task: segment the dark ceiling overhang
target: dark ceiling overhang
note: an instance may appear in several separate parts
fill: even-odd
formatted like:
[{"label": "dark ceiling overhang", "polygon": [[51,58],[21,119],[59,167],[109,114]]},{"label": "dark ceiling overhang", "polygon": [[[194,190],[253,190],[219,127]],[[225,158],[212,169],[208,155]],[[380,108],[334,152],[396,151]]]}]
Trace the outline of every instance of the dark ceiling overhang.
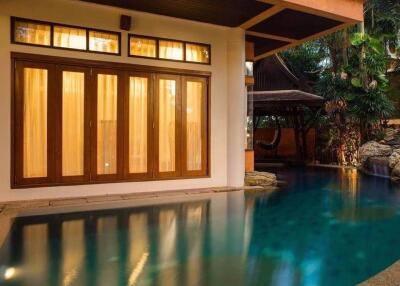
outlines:
[{"label": "dark ceiling overhang", "polygon": [[174,17],[225,26],[234,27],[240,26],[244,22],[251,18],[272,7],[272,4],[263,3],[258,1],[248,0],[84,0],[84,1],[134,10]]},{"label": "dark ceiling overhang", "polygon": [[240,27],[246,30],[246,40],[255,43],[255,59],[258,60],[316,37],[322,36],[354,24],[362,20],[363,10],[363,0],[317,0],[313,1],[305,0],[80,0],[83,1],[151,13],[184,19],[219,25],[231,27]]}]

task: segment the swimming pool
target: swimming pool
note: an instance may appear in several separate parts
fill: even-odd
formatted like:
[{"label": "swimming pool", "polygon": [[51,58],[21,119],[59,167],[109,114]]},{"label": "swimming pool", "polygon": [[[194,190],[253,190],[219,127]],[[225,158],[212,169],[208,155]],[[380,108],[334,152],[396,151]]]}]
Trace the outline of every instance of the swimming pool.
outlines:
[{"label": "swimming pool", "polygon": [[363,281],[387,267],[400,258],[400,189],[388,180],[363,176],[352,170],[330,169],[278,169],[278,175],[288,183],[275,193],[245,192],[241,191],[225,193],[193,195],[190,201],[167,203],[159,205],[74,213],[21,217],[15,221],[9,237],[0,251],[0,271],[3,275],[0,285],[52,285],[268,285],[316,285],[353,285]]}]

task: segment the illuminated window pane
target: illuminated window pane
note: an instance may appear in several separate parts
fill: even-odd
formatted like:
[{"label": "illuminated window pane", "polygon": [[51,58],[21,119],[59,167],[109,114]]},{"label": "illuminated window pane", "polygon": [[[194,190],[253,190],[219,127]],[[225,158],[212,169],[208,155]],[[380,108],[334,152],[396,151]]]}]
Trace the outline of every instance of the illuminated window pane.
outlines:
[{"label": "illuminated window pane", "polygon": [[130,40],[130,55],[137,56],[150,57],[155,58],[156,56],[156,41],[155,39],[136,37],[131,37]]},{"label": "illuminated window pane", "polygon": [[54,26],[54,46],[57,47],[68,48],[75,49],[86,50],[86,30],[84,29],[75,28],[60,26]]},{"label": "illuminated window pane", "polygon": [[209,47],[204,45],[194,44],[187,43],[186,46],[186,61],[204,63],[209,63]]},{"label": "illuminated window pane", "polygon": [[51,29],[50,25],[31,22],[16,21],[14,31],[14,40],[17,42],[31,44],[50,46],[51,44]]},{"label": "illuminated window pane", "polygon": [[159,172],[170,172],[175,171],[175,131],[175,124],[176,88],[176,80],[170,80],[160,79],[159,82],[159,140],[158,144],[159,146]]},{"label": "illuminated window pane", "polygon": [[23,89],[24,91],[23,100],[23,178],[47,177],[47,102],[48,92],[47,88],[48,84],[48,71],[44,69],[28,68],[24,68],[24,82]]},{"label": "illuminated window pane", "polygon": [[96,31],[89,31],[89,50],[92,51],[117,54],[119,53],[119,36],[118,34]]},{"label": "illuminated window pane", "polygon": [[201,170],[202,164],[202,104],[203,84],[200,82],[193,82],[187,81],[186,94],[186,140],[187,170]]},{"label": "illuminated window pane", "polygon": [[181,42],[164,40],[160,40],[159,43],[159,58],[165,59],[178,60],[183,60],[183,43]]},{"label": "illuminated window pane", "polygon": [[148,83],[148,78],[130,77],[129,86],[129,169],[130,173],[143,173],[147,172],[147,105]]},{"label": "illuminated window pane", "polygon": [[62,94],[62,176],[75,176],[84,174],[84,73],[78,72],[73,72],[63,71]]},{"label": "illuminated window pane", "polygon": [[99,74],[98,76],[97,89],[98,87],[97,96],[97,171],[98,174],[115,174],[117,170],[117,158],[116,160],[117,152],[117,76],[113,75]]}]

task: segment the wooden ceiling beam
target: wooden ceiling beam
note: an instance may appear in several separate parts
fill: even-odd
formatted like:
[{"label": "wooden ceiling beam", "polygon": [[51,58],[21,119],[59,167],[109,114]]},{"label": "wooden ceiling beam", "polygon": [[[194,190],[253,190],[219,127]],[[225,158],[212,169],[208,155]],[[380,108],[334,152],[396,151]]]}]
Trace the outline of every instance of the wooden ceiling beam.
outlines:
[{"label": "wooden ceiling beam", "polygon": [[344,23],[342,24],[321,32],[310,36],[298,41],[293,42],[280,48],[264,53],[260,55],[256,55],[255,60],[256,61],[260,60],[267,57],[277,53],[288,49],[302,44],[306,42],[314,40],[323,36],[329,34],[333,33],[337,31],[342,30],[355,24],[353,23]]},{"label": "wooden ceiling beam", "polygon": [[298,40],[290,38],[274,35],[270,34],[262,33],[251,31],[247,30],[249,31],[246,31],[246,35],[254,36],[256,37],[269,39],[286,42],[291,43],[297,42]]},{"label": "wooden ceiling beam", "polygon": [[344,22],[351,22],[351,23],[363,21],[363,8],[364,0],[296,0],[257,0],[257,1],[274,5],[278,5],[282,7],[291,9],[315,15],[339,21]]},{"label": "wooden ceiling beam", "polygon": [[278,5],[276,5],[266,10],[254,17],[248,20],[239,26],[241,27],[241,28],[246,30],[255,25],[276,14],[280,12],[285,9],[285,7]]}]

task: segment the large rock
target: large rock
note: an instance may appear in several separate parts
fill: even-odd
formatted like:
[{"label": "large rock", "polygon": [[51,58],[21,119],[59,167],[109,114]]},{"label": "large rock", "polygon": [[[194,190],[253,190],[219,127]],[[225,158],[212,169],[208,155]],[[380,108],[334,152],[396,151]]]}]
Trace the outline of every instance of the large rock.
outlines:
[{"label": "large rock", "polygon": [[389,160],[389,167],[393,169],[400,161],[400,149],[394,149],[392,154],[390,155]]},{"label": "large rock", "polygon": [[271,173],[265,172],[247,172],[245,176],[245,185],[248,186],[260,186],[265,187],[276,186],[277,184],[277,180],[276,175]]},{"label": "large rock", "polygon": [[373,141],[369,141],[360,147],[359,152],[359,156],[361,164],[364,164],[369,157],[385,157],[390,156],[392,152],[392,148],[390,146],[381,144],[377,142]]},{"label": "large rock", "polygon": [[391,175],[392,179],[397,181],[400,180],[400,161],[393,169]]}]

